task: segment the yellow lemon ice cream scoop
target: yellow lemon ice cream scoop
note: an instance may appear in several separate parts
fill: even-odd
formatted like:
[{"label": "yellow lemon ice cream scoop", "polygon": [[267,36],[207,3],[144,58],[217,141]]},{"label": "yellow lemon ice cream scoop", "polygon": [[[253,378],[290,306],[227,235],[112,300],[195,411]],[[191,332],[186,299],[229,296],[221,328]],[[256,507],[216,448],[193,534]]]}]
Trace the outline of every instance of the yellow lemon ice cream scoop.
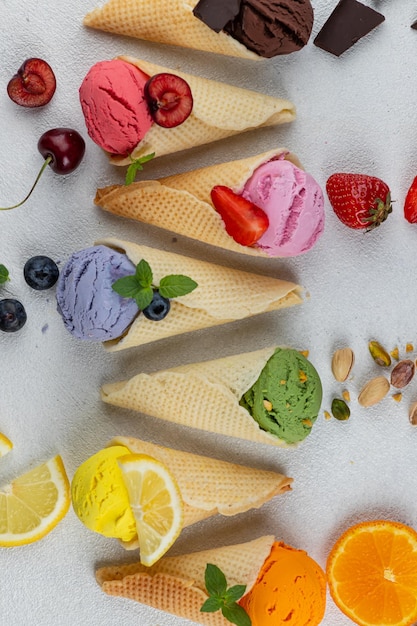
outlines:
[{"label": "yellow lemon ice cream scoop", "polygon": [[136,537],[137,532],[135,519],[129,503],[128,493],[118,463],[118,458],[130,454],[129,449],[123,446],[111,446],[100,451],[89,458],[78,468],[74,475],[71,486],[72,503],[75,512],[86,527],[107,537],[117,538],[127,542]]}]

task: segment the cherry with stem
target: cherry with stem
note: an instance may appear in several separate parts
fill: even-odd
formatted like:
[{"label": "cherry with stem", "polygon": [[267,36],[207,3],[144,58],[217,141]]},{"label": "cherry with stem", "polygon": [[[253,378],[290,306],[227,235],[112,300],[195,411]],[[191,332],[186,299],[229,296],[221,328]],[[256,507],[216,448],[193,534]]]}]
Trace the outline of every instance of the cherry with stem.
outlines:
[{"label": "cherry with stem", "polygon": [[0,207],[0,210],[10,210],[18,207],[22,205],[28,200],[35,188],[48,164],[55,173],[63,175],[68,174],[75,170],[82,161],[85,151],[85,142],[81,135],[75,130],[68,128],[56,128],[45,132],[40,138],[37,146],[39,151],[45,159],[39,172],[30,190],[23,200],[18,203],[8,207]]}]

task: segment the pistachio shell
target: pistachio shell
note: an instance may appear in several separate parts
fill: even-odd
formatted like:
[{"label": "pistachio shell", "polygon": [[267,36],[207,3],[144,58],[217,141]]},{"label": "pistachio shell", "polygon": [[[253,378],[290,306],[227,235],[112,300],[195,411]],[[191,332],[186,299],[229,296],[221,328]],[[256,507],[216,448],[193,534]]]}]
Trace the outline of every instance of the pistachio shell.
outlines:
[{"label": "pistachio shell", "polygon": [[383,376],[379,376],[369,381],[362,389],[359,395],[358,400],[359,404],[364,407],[369,407],[376,404],[382,400],[387,394],[390,388],[390,384],[388,380]]},{"label": "pistachio shell", "polygon": [[332,371],[334,376],[336,380],[340,382],[344,382],[348,377],[350,373],[354,363],[354,353],[350,348],[346,347],[338,350],[334,354],[332,360]]}]

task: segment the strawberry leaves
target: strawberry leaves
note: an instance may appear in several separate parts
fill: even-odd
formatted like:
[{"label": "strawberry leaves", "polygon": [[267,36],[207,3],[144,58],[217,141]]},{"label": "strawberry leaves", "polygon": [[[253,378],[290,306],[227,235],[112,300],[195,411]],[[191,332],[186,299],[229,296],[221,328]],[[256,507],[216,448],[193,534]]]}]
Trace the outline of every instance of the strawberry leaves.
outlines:
[{"label": "strawberry leaves", "polygon": [[209,598],[205,601],[200,610],[202,612],[215,612],[220,609],[225,618],[232,623],[238,626],[251,626],[251,622],[250,618],[244,609],[237,602],[243,595],[246,589],[246,585],[237,585],[227,588],[227,582],[224,573],[215,565],[211,564],[207,564],[205,572],[205,583]]},{"label": "strawberry leaves", "polygon": [[332,208],[339,219],[347,226],[354,229],[361,229],[372,230],[385,221],[392,210],[390,191],[385,182],[378,178],[362,174],[336,173],[327,179],[326,189]]}]

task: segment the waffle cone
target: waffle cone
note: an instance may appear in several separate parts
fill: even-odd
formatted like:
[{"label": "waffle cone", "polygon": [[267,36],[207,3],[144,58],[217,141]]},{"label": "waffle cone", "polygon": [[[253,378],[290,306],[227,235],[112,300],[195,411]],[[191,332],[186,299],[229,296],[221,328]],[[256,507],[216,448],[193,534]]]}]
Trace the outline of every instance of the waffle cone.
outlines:
[{"label": "waffle cone", "polygon": [[240,398],[258,379],[263,368],[274,352],[275,348],[267,348],[258,351],[235,355],[211,361],[190,364],[150,374],[141,373],[126,381],[106,384],[102,387],[102,399],[107,403],[134,410],[175,423],[222,435],[235,437],[256,442],[288,447],[287,444],[273,435],[261,429],[245,408],[239,405]]},{"label": "waffle cone", "polygon": [[128,565],[101,568],[96,573],[96,578],[103,591],[110,595],[124,597],[208,626],[226,626],[231,624],[219,613],[200,613],[201,606],[208,597],[205,587],[204,576],[206,565],[210,563],[217,565],[224,573],[229,586],[236,585],[246,585],[246,593],[250,591],[256,581],[259,572],[270,553],[274,540],[274,536],[264,536],[250,542],[173,557],[164,557],[148,569],[139,563]]},{"label": "waffle cone", "polygon": [[279,473],[251,468],[199,455],[168,448],[137,439],[117,436],[109,445],[121,445],[127,447],[134,454],[146,454],[161,461],[173,475],[179,487],[184,505],[184,527],[218,513],[227,516],[235,515],[260,506],[273,497],[291,489],[292,479]]},{"label": "waffle cone", "polygon": [[84,24],[89,27],[109,32],[160,43],[207,51],[220,54],[257,60],[261,57],[230,36],[223,32],[217,33],[193,15],[193,8],[197,5],[197,0],[130,0],[109,0],[103,7],[95,9],[84,17]]},{"label": "waffle cone", "polygon": [[140,181],[129,185],[115,185],[97,190],[94,203],[110,213],[153,225],[196,240],[234,252],[239,252],[247,255],[269,257],[262,249],[242,245],[238,243],[226,232],[223,220],[211,204],[210,193],[214,185],[225,185],[231,188],[237,193],[241,192],[246,182],[260,165],[286,153],[286,159],[301,167],[297,157],[282,148],[248,158],[203,168],[157,180]]},{"label": "waffle cone", "polygon": [[179,334],[238,320],[264,312],[294,305],[302,302],[302,288],[293,283],[228,268],[168,252],[111,238],[101,240],[95,243],[111,246],[125,253],[135,266],[142,258],[149,262],[153,272],[154,283],[158,285],[162,277],[172,274],[182,274],[190,277],[198,283],[198,287],[191,293],[171,302],[171,310],[165,319],[157,322],[149,320],[143,315],[139,314],[124,336],[103,344],[110,352],[140,345]]},{"label": "waffle cone", "polygon": [[[289,122],[295,119],[295,107],[290,101],[278,98],[178,71],[154,64],[147,61],[127,56],[121,56],[117,58],[134,65],[150,76],[163,72],[174,73],[187,81],[193,94],[193,110],[185,122],[174,128],[165,128],[154,124],[131,154],[132,159],[153,153],[158,157],[209,143],[252,129]],[[129,156],[113,156],[110,161],[116,165],[128,165],[132,162]]]}]

